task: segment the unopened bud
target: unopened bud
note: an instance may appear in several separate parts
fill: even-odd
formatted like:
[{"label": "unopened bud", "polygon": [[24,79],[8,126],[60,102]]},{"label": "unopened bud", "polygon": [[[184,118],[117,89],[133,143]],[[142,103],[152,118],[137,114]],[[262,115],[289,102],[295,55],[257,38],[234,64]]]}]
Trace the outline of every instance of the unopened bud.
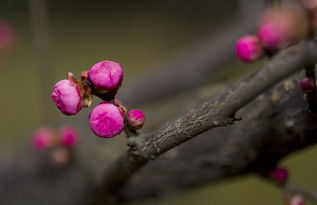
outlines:
[{"label": "unopened bud", "polygon": [[282,167],[277,167],[273,169],[272,169],[269,174],[269,176],[272,180],[276,182],[276,183],[283,184],[288,180],[289,174],[287,169]]},{"label": "unopened bud", "polygon": [[300,79],[299,86],[304,93],[308,93],[312,92],[315,88],[314,80],[311,78],[306,77],[304,78],[301,80]]},{"label": "unopened bud", "polygon": [[242,37],[237,41],[235,46],[236,54],[239,59],[243,61],[250,62],[255,60],[262,56],[263,52],[262,46],[257,36],[248,35]]},{"label": "unopened bud", "polygon": [[75,128],[69,127],[63,127],[60,131],[60,141],[61,145],[62,145],[66,147],[73,147],[77,144],[78,140],[78,133]]},{"label": "unopened bud", "polygon": [[120,134],[124,127],[124,121],[123,114],[120,109],[116,106],[112,104],[107,102],[103,102],[95,107],[92,111],[89,118],[89,124],[92,131],[98,136],[104,138],[111,138],[119,134]]},{"label": "unopened bud", "polygon": [[49,128],[40,128],[36,130],[35,130],[33,134],[32,143],[35,149],[40,150],[45,150],[49,149],[53,146],[55,141],[54,136],[54,131]]},{"label": "unopened bud", "polygon": [[106,97],[109,98],[113,98],[116,94],[122,83],[123,79],[123,71],[122,66],[118,63],[111,61],[102,61],[97,63],[90,68],[88,72],[88,77],[91,82],[96,90]]},{"label": "unopened bud", "polygon": [[143,112],[140,110],[135,109],[133,110],[132,110],[127,113],[127,117],[128,127],[132,130],[136,130],[141,129],[143,125],[145,120],[145,116]]},{"label": "unopened bud", "polygon": [[67,79],[63,80],[61,80],[56,83],[53,89],[51,96],[54,103],[60,111],[66,115],[74,115],[78,113],[81,110],[82,106],[82,101],[81,97],[80,88],[74,81]]}]

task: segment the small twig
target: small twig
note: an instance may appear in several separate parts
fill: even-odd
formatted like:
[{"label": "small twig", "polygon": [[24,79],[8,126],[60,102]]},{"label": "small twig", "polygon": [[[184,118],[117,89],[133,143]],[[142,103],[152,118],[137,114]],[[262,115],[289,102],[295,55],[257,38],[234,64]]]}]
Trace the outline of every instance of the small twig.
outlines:
[{"label": "small twig", "polygon": [[124,130],[125,133],[127,138],[133,137],[137,137],[138,135],[139,134],[135,131],[133,131],[130,129],[129,128],[127,125],[127,123],[125,123]]},{"label": "small twig", "polygon": [[313,84],[314,84],[312,92],[307,93],[307,98],[308,108],[310,112],[316,115],[317,115],[317,93],[316,86],[315,69],[315,64],[313,64],[305,68],[305,76],[313,80]]},{"label": "small twig", "polygon": [[317,191],[310,191],[302,189],[288,183],[283,186],[284,191],[292,194],[297,194],[302,196],[309,200],[311,200],[313,202],[317,202]]},{"label": "small twig", "polygon": [[286,194],[295,195],[299,195],[313,202],[317,202],[317,191],[310,191],[302,189],[294,185],[289,183],[289,182],[282,183],[278,183],[273,180],[269,177],[268,176],[264,176],[264,180],[265,179],[271,182],[272,182],[276,185],[280,187]]}]

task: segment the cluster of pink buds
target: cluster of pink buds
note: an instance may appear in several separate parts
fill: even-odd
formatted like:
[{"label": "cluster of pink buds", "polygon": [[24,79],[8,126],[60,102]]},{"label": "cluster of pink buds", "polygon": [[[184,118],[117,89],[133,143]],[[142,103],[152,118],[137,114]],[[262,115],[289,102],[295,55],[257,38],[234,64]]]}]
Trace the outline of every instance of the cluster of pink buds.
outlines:
[{"label": "cluster of pink buds", "polygon": [[289,175],[289,173],[287,169],[283,167],[275,167],[275,168],[271,170],[268,174],[268,177],[273,181],[279,184],[285,184],[287,182]]},{"label": "cluster of pink buds", "polygon": [[104,60],[95,64],[88,70],[82,72],[80,81],[75,79],[72,73],[67,73],[67,79],[58,81],[55,85],[52,92],[52,99],[57,108],[65,115],[75,115],[80,111],[82,107],[89,107],[92,102],[92,96],[94,95],[104,100],[91,111],[89,118],[89,124],[92,131],[98,136],[104,138],[111,138],[121,133],[125,127],[134,133],[143,126],[145,118],[143,112],[139,110],[132,110],[128,112],[121,102],[117,99],[115,97],[123,81],[123,70],[121,64],[111,61]]},{"label": "cluster of pink buds", "polygon": [[70,161],[72,149],[74,148],[78,141],[78,132],[72,127],[63,127],[57,132],[51,128],[43,127],[34,131],[32,135],[32,144],[34,148],[38,151],[44,152],[48,153],[51,163],[55,166],[61,167],[67,165]]},{"label": "cluster of pink buds", "polygon": [[309,37],[309,21],[313,21],[313,19],[309,19],[308,16],[309,10],[305,10],[303,7],[295,6],[295,4],[290,3],[286,3],[277,8],[270,8],[265,12],[260,21],[260,24],[256,35],[247,35],[242,37],[236,42],[235,49],[236,54],[239,59],[246,62],[251,62],[260,58],[266,54],[270,56],[279,50],[289,45],[305,38]]}]

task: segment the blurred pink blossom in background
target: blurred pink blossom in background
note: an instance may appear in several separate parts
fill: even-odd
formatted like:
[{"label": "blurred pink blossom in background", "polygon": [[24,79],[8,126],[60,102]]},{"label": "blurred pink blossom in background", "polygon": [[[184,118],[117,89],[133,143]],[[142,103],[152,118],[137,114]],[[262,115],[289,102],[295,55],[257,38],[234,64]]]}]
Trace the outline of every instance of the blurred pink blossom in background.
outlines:
[{"label": "blurred pink blossom in background", "polygon": [[13,45],[14,44],[16,39],[16,35],[14,30],[10,23],[5,20],[1,19],[0,20],[0,55],[7,52]]},{"label": "blurred pink blossom in background", "polygon": [[3,70],[4,64],[5,55],[8,53],[14,44],[16,40],[16,35],[15,31],[12,26],[8,21],[1,19],[0,20],[0,71]]},{"label": "blurred pink blossom in background", "polygon": [[51,148],[54,144],[54,137],[55,135],[53,130],[49,128],[45,127],[42,127],[35,130],[32,135],[32,143],[34,148],[38,150],[46,150]]}]

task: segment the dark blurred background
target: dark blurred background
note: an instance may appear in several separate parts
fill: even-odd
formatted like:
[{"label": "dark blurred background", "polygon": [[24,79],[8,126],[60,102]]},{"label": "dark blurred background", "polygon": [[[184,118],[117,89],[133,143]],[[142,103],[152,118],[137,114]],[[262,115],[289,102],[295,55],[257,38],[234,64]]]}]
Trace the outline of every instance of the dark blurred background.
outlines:
[{"label": "dark blurred background", "polygon": [[[40,126],[47,126],[58,127],[64,124],[75,126],[79,129],[88,131],[88,124],[81,124],[73,117],[66,117],[59,112],[50,101],[50,92],[54,82],[65,77],[66,72],[71,71],[78,77],[81,71],[87,69],[96,62],[105,59],[109,59],[122,63],[125,70],[125,81],[122,87],[129,86],[129,82],[156,65],[182,54],[191,45],[207,37],[235,19],[240,10],[240,5],[238,1],[228,0],[217,0],[213,1],[201,0],[113,0],[97,1],[77,0],[73,1],[53,0],[47,2],[48,14],[48,37],[50,41],[46,50],[47,54],[43,63],[42,55],[37,50],[36,41],[32,24],[29,1],[11,0],[0,0],[0,18],[10,23],[16,32],[16,43],[4,59],[4,66],[0,71],[0,112],[2,116],[0,120],[1,136],[0,140],[1,154],[24,145],[30,139],[30,135],[34,129]],[[279,189],[272,185],[255,177],[245,177],[211,186],[204,187],[190,192],[173,195],[157,201],[148,201],[144,204],[212,204],[216,205],[233,204],[249,205],[254,204],[282,204],[282,195]],[[313,147],[295,155],[283,161],[283,165],[291,168],[291,181],[304,188],[311,189],[317,189],[315,175],[317,168],[315,161],[317,149]],[[232,62],[232,68],[225,72],[229,79],[240,78],[244,72],[245,64]],[[90,109],[84,109],[78,117],[87,118]]]}]

